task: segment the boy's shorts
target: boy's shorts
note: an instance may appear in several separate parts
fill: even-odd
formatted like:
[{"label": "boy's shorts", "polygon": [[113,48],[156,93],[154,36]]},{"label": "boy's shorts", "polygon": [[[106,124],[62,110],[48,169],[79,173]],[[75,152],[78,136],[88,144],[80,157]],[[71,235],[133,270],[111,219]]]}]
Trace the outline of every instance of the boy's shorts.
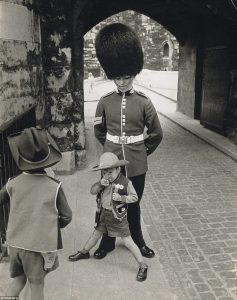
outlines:
[{"label": "boy's shorts", "polygon": [[[12,278],[25,274],[25,275],[29,280],[42,280],[49,271],[45,271],[44,268],[44,260],[41,254],[41,253],[22,249],[9,246],[10,268],[10,277]],[[59,266],[58,257],[58,255],[55,260],[54,264],[52,268],[50,271],[54,270]]]},{"label": "boy's shorts", "polygon": [[130,236],[129,223],[128,225],[127,217],[124,217],[121,221],[115,218],[112,211],[105,209],[102,208],[102,210],[99,221],[99,224],[95,229],[103,233],[105,233],[109,235],[107,236],[114,237],[125,237]]}]

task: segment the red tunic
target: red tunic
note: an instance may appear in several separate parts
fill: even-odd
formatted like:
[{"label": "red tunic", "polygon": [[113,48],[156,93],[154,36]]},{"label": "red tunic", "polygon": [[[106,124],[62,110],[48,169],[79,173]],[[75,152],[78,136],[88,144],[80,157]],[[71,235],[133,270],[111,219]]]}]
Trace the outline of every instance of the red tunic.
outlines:
[{"label": "red tunic", "polygon": [[[130,164],[126,166],[128,178],[129,177],[145,174],[148,168],[147,163],[147,156],[155,150],[162,140],[163,135],[157,113],[150,99],[145,95],[143,93],[131,90],[130,92],[126,92],[125,96],[115,91],[103,96],[98,103],[95,116],[94,128],[95,136],[103,146],[103,152],[114,152],[119,158],[129,160]],[[106,132],[114,136],[137,136],[144,133],[145,127],[147,130],[145,140],[131,144],[116,144],[106,139]]]}]

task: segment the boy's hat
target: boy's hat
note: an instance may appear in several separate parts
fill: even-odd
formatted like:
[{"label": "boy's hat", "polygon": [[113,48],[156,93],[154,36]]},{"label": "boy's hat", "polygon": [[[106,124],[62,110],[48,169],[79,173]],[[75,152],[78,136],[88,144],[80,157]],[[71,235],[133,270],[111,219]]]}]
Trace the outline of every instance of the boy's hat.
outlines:
[{"label": "boy's hat", "polygon": [[49,167],[55,164],[61,160],[62,155],[56,143],[47,131],[43,129],[39,129],[33,127],[25,129],[21,132],[8,136],[8,141],[12,155],[19,169],[23,171],[32,170],[36,169]]},{"label": "boy's hat", "polygon": [[99,61],[106,74],[109,79],[115,79],[116,77],[129,76],[136,76],[142,70],[143,66],[143,52],[141,44],[139,39],[136,33],[129,27],[124,24],[120,23],[113,23],[102,28],[98,33],[96,37],[95,44],[96,54]]},{"label": "boy's hat", "polygon": [[117,156],[113,153],[109,152],[106,152],[102,154],[99,161],[99,165],[94,167],[92,170],[95,171],[106,169],[119,167],[120,166],[124,166],[128,164],[129,164],[129,162],[125,160],[119,160]]}]

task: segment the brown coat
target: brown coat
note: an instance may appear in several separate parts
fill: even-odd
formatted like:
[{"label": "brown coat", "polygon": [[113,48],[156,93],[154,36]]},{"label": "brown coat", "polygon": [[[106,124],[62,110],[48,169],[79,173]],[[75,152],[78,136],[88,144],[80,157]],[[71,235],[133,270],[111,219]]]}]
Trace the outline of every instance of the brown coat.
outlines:
[{"label": "brown coat", "polygon": [[72,217],[72,213],[60,184],[60,182],[44,174],[35,174],[23,173],[18,176],[8,181],[7,185],[0,190],[0,205],[10,200],[10,212],[7,233],[7,244],[14,247],[39,252],[55,251],[58,249],[62,248],[62,243],[60,229],[70,223]]}]

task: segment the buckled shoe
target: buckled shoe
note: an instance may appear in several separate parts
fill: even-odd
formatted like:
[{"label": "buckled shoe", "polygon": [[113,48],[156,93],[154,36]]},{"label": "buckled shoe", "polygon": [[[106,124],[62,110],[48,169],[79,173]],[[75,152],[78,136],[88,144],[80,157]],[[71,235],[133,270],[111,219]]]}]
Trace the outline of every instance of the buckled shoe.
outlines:
[{"label": "buckled shoe", "polygon": [[138,281],[142,281],[146,280],[147,276],[148,267],[149,266],[145,265],[141,267],[139,267],[139,269],[136,279]]},{"label": "buckled shoe", "polygon": [[83,253],[79,251],[78,252],[72,255],[71,255],[68,257],[69,261],[76,261],[82,259],[89,259],[90,257],[90,256],[89,252],[85,253]]},{"label": "buckled shoe", "polygon": [[143,256],[149,258],[151,258],[155,256],[155,255],[154,251],[147,246],[146,245],[144,246],[141,248],[140,247],[140,251],[142,255]]}]

